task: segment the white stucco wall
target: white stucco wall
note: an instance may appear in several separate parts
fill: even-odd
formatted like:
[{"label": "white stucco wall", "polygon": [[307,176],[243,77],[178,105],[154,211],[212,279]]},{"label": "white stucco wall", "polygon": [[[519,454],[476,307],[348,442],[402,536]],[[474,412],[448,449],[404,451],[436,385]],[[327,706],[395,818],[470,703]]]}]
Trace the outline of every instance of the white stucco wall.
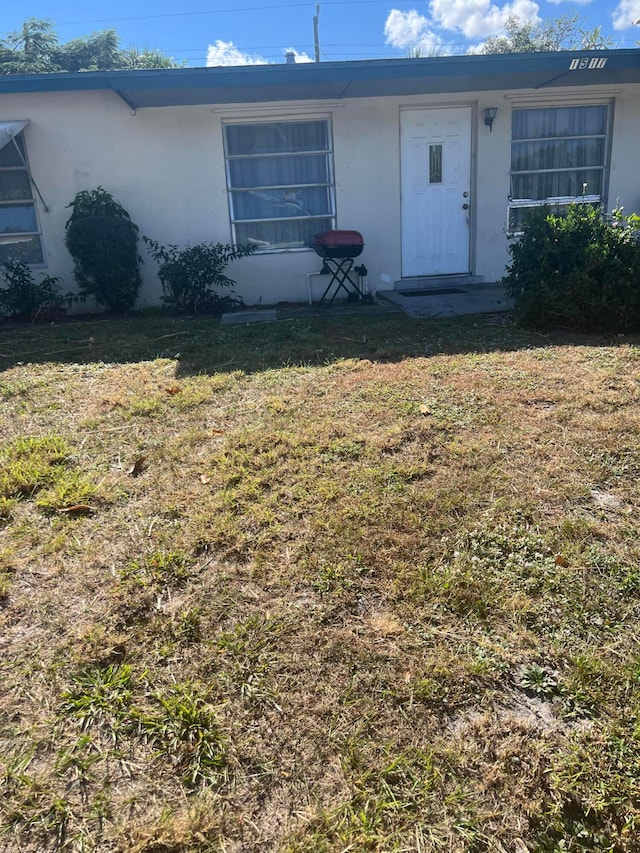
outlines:
[{"label": "white stucco wall", "polygon": [[[615,92],[582,88],[544,92],[489,92],[431,97],[346,99],[341,105],[295,105],[288,115],[286,105],[261,105],[255,108],[208,106],[141,109],[134,115],[115,94],[92,92],[4,95],[0,99],[0,120],[30,118],[25,134],[32,171],[50,211],[38,207],[49,271],[64,278],[64,290],[73,288],[72,262],[64,246],[64,226],[70,212],[65,208],[77,191],[103,185],[126,207],[142,233],[164,243],[193,243],[205,240],[228,242],[231,238],[224,167],[222,122],[247,116],[267,120],[290,117],[331,116],[333,129],[336,190],[337,227],[362,231],[367,245],[360,259],[368,267],[370,290],[381,289],[380,275],[387,275],[392,281],[401,277],[400,109],[464,104],[473,107],[471,272],[492,282],[501,278],[507,258],[506,219],[509,188],[511,105],[549,105],[615,100],[609,196],[610,208],[618,198],[628,212],[640,209],[640,172],[637,167],[637,141],[640,137],[640,86],[620,86]],[[238,281],[237,292],[249,304],[306,300],[306,272],[319,270],[321,263],[312,250],[257,255],[231,264],[229,274]],[[145,263],[141,306],[157,303],[160,290],[151,259]],[[484,107],[499,107],[492,133],[483,123]],[[314,298],[323,292],[322,278],[313,279]]]}]

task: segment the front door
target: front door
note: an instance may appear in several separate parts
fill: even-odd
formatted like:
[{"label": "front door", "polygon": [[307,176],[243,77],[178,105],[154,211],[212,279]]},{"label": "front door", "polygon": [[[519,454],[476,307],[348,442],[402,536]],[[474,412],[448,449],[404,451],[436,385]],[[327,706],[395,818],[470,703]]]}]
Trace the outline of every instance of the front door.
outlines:
[{"label": "front door", "polygon": [[469,273],[471,164],[471,107],[453,108],[410,110],[401,112],[402,260],[402,277]]}]

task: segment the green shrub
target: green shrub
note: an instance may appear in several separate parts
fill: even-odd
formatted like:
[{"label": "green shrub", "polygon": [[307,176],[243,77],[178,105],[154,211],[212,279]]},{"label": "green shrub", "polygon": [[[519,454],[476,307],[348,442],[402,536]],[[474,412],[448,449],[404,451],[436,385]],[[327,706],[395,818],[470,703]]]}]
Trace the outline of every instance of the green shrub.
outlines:
[{"label": "green shrub", "polygon": [[508,295],[513,299],[517,317],[523,324],[534,326],[564,325],[583,331],[600,331],[621,332],[640,329],[640,248],[636,216],[625,218],[619,214],[609,222],[593,207],[582,204],[572,204],[564,216],[553,215],[547,206],[535,208],[526,221],[523,234],[508,248],[512,259],[503,282]]},{"label": "green shrub", "polygon": [[249,244],[245,245],[202,243],[182,248],[175,245],[164,246],[144,236],[143,241],[149,246],[152,257],[159,265],[158,273],[163,289],[163,301],[169,306],[179,311],[196,313],[219,314],[243,304],[242,300],[229,294],[221,295],[215,292],[214,288],[231,288],[236,282],[225,274],[226,267],[232,261],[251,254],[255,251],[255,247]]},{"label": "green shrub", "polygon": [[36,282],[28,265],[21,260],[9,260],[4,263],[1,275],[6,286],[0,289],[0,318],[11,318],[32,321],[37,319],[48,320],[57,319],[64,313],[63,300],[58,288],[59,278],[46,275]]},{"label": "green shrub", "polygon": [[79,192],[71,203],[72,213],[66,225],[66,246],[74,260],[74,273],[78,284],[81,301],[92,295],[99,304],[116,313],[125,313],[133,307],[139,292],[141,281],[139,265],[141,261],[137,250],[138,228],[131,220],[127,211],[101,186],[94,190]]}]

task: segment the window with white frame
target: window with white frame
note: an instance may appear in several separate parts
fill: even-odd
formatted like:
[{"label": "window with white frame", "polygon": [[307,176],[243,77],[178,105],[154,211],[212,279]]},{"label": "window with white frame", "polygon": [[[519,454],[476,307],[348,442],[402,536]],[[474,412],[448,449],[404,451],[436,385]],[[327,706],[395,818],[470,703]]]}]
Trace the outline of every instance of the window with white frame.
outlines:
[{"label": "window with white frame", "polygon": [[21,260],[29,264],[38,265],[44,262],[42,243],[23,135],[19,134],[0,148],[0,263],[10,260]]},{"label": "window with white frame", "polygon": [[310,245],[314,234],[334,228],[335,214],[331,129],[329,120],[309,120],[230,124],[225,125],[227,183],[234,243],[251,243],[262,250],[301,248]]},{"label": "window with white frame", "polygon": [[508,231],[512,233],[520,232],[528,212],[532,207],[548,204],[557,212],[562,212],[570,202],[578,201],[599,206],[604,200],[606,178],[608,111],[607,105],[584,106],[514,109],[512,117],[511,168],[511,184]]}]

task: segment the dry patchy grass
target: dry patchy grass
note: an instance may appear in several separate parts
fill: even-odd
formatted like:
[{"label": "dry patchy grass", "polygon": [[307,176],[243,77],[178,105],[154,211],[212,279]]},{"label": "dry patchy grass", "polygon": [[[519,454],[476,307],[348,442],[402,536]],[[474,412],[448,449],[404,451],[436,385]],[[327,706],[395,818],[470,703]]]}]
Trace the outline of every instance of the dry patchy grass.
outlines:
[{"label": "dry patchy grass", "polygon": [[0,850],[34,852],[50,850],[156,853],[348,851],[634,851],[640,849],[640,544],[640,349],[637,341],[532,335],[493,321],[412,322],[402,317],[307,321],[244,328],[152,316],[145,319],[3,331],[0,337],[0,690]]}]

